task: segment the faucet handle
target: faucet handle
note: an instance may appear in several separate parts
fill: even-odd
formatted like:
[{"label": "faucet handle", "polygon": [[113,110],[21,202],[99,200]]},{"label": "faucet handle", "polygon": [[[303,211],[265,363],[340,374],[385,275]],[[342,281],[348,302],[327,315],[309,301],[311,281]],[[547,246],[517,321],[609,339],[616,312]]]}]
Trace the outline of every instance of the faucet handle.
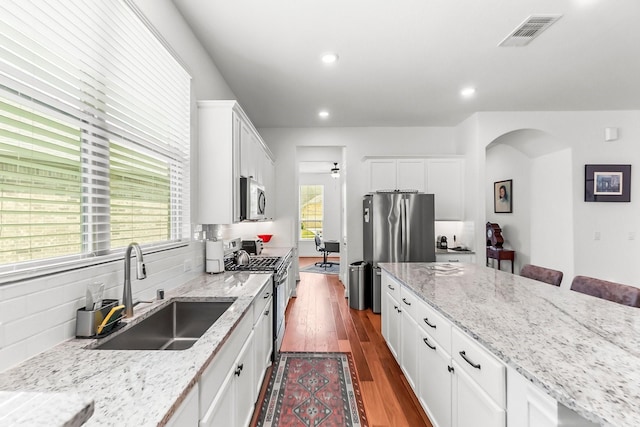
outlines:
[{"label": "faucet handle", "polygon": [[137,262],[137,278],[138,280],[145,279],[147,275],[146,271],[146,267],[144,262]]}]

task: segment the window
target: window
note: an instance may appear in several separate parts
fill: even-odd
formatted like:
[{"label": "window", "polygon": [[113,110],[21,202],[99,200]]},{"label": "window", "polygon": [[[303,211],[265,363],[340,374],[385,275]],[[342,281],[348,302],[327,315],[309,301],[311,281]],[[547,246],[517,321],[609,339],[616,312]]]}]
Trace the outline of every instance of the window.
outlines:
[{"label": "window", "polygon": [[300,240],[314,239],[315,234],[322,236],[323,226],[323,213],[324,209],[323,202],[324,185],[300,185],[300,199],[299,220],[301,229],[300,232]]},{"label": "window", "polygon": [[0,274],[120,252],[132,240],[150,246],[177,244],[189,238],[190,76],[142,21],[128,0],[44,2],[38,1],[6,0],[0,3],[0,109]]}]

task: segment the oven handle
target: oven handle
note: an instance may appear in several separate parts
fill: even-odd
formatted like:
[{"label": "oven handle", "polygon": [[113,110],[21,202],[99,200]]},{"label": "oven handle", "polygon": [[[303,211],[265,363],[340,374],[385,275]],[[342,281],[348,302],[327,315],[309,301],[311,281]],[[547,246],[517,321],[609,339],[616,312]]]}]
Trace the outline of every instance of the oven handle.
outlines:
[{"label": "oven handle", "polygon": [[277,282],[277,286],[279,286],[287,281],[288,277],[288,269],[287,272],[283,274]]}]

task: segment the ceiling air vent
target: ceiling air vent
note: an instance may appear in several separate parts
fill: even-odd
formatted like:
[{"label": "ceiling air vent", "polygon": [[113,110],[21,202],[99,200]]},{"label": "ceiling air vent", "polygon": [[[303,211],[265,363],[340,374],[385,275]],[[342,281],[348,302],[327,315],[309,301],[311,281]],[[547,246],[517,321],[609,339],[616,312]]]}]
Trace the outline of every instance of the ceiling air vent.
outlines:
[{"label": "ceiling air vent", "polygon": [[531,15],[523,22],[508,36],[499,43],[499,46],[509,47],[518,46],[524,46],[530,43],[535,38],[548,28],[555,22],[563,16],[559,14],[550,14],[548,15]]}]

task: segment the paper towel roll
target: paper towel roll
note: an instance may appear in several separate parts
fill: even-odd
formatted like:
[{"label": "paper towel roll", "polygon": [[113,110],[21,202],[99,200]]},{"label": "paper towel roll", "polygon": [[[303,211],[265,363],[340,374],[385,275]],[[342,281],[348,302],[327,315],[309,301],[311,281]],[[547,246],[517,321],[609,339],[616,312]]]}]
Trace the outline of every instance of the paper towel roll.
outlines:
[{"label": "paper towel roll", "polygon": [[206,241],[206,265],[205,270],[209,273],[217,273],[224,272],[224,256],[223,241]]}]

